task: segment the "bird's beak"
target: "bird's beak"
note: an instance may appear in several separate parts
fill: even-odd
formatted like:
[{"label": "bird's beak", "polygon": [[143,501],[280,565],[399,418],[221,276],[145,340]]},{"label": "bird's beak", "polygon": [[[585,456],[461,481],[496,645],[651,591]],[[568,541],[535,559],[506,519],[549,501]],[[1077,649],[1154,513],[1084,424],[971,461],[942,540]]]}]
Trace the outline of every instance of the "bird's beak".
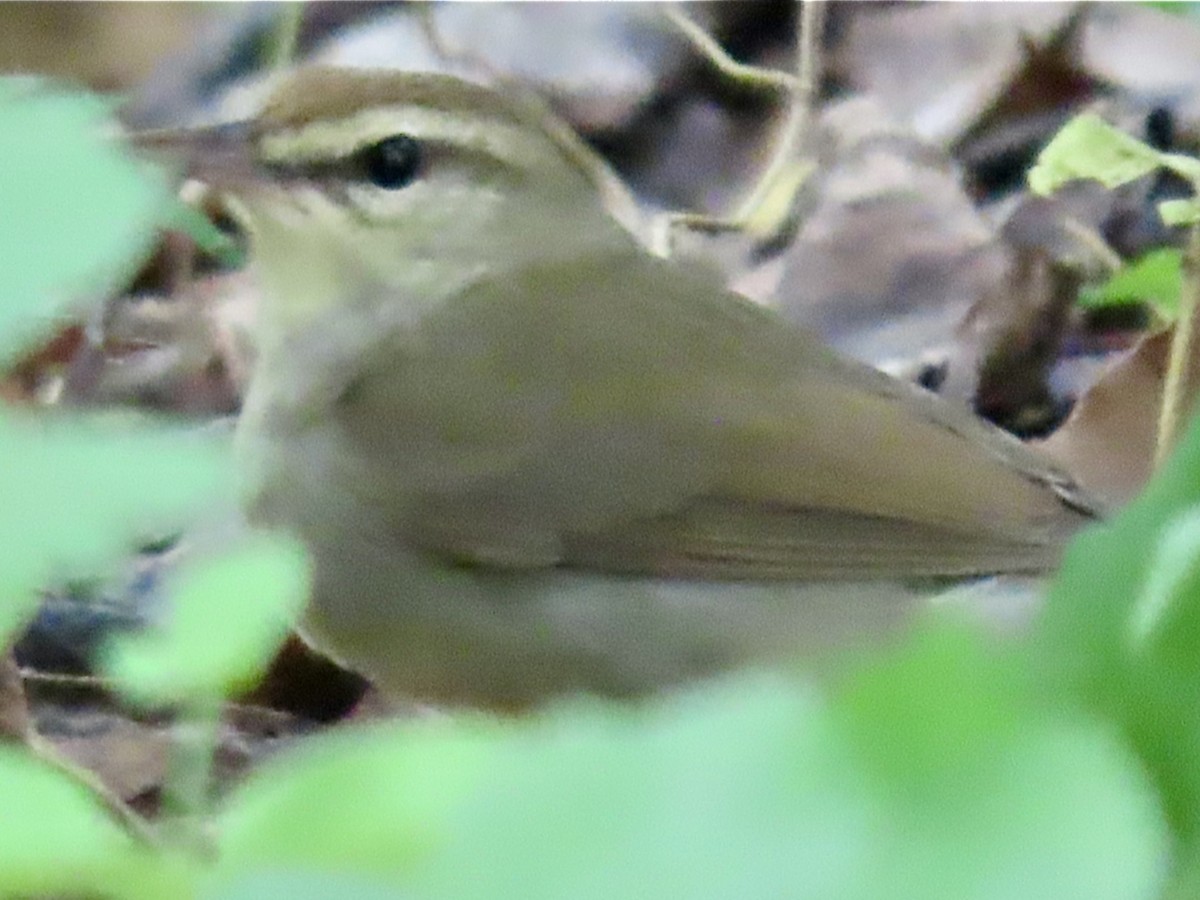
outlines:
[{"label": "bird's beak", "polygon": [[255,162],[253,130],[250,122],[235,122],[190,129],[170,129],[143,131],[132,134],[129,138],[135,149],[156,156],[181,168],[186,175],[218,189],[227,188],[236,189],[256,180],[257,168]]}]

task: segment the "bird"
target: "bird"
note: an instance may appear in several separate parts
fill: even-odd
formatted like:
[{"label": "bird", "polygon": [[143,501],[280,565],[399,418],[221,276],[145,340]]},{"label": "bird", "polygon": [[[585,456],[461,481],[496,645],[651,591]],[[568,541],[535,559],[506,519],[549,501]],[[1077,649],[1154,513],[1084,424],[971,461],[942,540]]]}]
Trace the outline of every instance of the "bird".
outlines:
[{"label": "bird", "polygon": [[264,293],[255,333],[258,356],[235,436],[249,519],[299,536],[314,560],[313,595],[301,630],[316,646],[372,679],[385,693],[445,705],[520,710],[575,693],[634,699],[742,666],[785,664],[897,634],[924,607],[933,586],[991,575],[1044,573],[1055,568],[1067,539],[1101,512],[1065,471],[967,410],[836,353],[811,332],[729,290],[702,266],[653,254],[612,201],[614,177],[544,105],[521,94],[434,74],[305,67],[286,75],[253,118],[161,133],[142,145],[183,155],[188,173],[216,190],[246,233]]}]

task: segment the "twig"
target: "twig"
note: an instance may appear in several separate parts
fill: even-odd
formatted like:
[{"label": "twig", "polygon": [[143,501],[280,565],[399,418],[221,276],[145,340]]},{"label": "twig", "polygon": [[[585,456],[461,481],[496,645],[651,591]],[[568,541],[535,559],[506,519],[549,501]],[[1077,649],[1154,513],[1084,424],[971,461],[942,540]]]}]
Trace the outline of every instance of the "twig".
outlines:
[{"label": "twig", "polygon": [[1107,242],[1097,230],[1085,224],[1074,216],[1067,216],[1061,221],[1065,232],[1087,250],[1091,257],[1087,262],[1089,268],[1093,264],[1097,267],[1102,267],[1106,275],[1111,275],[1120,270],[1124,263],[1121,257]]},{"label": "twig", "polygon": [[203,828],[208,808],[213,764],[221,721],[219,701],[208,702],[200,698],[185,704],[173,728],[173,738],[166,782],[164,786],[164,804],[172,817],[178,845],[200,852],[207,850]]},{"label": "twig", "polygon": [[674,229],[683,226],[695,231],[710,233],[749,230],[761,239],[773,237],[784,226],[800,187],[813,169],[813,163],[800,155],[799,150],[810,129],[813,104],[819,87],[821,66],[821,43],[825,10],[823,0],[805,0],[799,4],[797,20],[797,75],[746,65],[733,60],[710,35],[672,6],[663,11],[665,15],[719,71],[741,84],[789,94],[791,101],[787,121],[769,162],[744,199],[730,216],[714,216],[692,213],[667,214],[656,222],[652,234],[652,249],[661,256],[672,255]]},{"label": "twig", "polygon": [[1167,372],[1165,378],[1156,439],[1154,462],[1155,469],[1159,469],[1175,445],[1186,399],[1184,380],[1187,373],[1197,309],[1200,305],[1200,224],[1193,224],[1190,229],[1188,245],[1183,263],[1184,275],[1180,299],[1180,306],[1170,346]]},{"label": "twig", "polygon": [[272,43],[268,64],[269,68],[277,70],[286,68],[292,64],[296,54],[303,18],[305,4],[301,2],[289,2],[281,8],[278,21],[272,37]]},{"label": "twig", "polygon": [[752,220],[769,201],[771,194],[780,187],[784,174],[799,163],[798,152],[801,142],[809,130],[813,104],[818,88],[821,46],[825,10],[823,0],[804,0],[800,5],[797,27],[798,78],[790,78],[793,88],[788,120],[770,161],[759,180],[734,215],[735,219],[745,222]]},{"label": "twig", "polygon": [[663,9],[664,17],[690,41],[700,54],[724,75],[734,82],[756,89],[763,89],[782,94],[793,93],[796,89],[796,78],[790,74],[776,70],[748,65],[735,60],[720,46],[716,40],[682,12],[678,7],[671,5]]},{"label": "twig", "polygon": [[444,63],[460,66],[468,70],[480,73],[488,79],[502,84],[509,83],[512,79],[496,69],[483,54],[473,52],[463,45],[455,46],[447,41],[435,19],[433,2],[416,4],[415,11],[416,18],[423,35],[436,56]]}]

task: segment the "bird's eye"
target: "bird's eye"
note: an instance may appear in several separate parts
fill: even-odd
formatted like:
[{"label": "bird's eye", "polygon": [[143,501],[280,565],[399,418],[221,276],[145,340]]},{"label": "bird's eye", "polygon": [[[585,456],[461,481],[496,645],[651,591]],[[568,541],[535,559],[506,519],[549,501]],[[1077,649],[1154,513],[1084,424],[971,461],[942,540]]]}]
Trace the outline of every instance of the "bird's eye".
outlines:
[{"label": "bird's eye", "polygon": [[366,175],[372,183],[379,187],[391,190],[403,188],[412,182],[419,173],[421,166],[421,147],[417,140],[405,134],[397,134],[379,141],[364,149],[361,153]]}]

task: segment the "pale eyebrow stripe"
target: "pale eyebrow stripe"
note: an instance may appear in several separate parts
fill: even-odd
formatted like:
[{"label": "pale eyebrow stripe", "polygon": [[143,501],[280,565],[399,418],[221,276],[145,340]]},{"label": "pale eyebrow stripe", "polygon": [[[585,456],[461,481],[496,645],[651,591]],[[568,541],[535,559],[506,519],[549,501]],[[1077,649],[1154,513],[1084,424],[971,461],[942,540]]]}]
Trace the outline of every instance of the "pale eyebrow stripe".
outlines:
[{"label": "pale eyebrow stripe", "polygon": [[264,134],[260,139],[260,150],[267,161],[296,163],[331,161],[350,157],[367,145],[399,133],[407,134],[427,146],[451,148],[457,154],[482,160],[487,157],[509,170],[534,171],[549,162],[565,163],[557,146],[539,134],[516,124],[507,118],[464,116],[423,107],[395,106],[368,110],[342,120],[317,122],[298,128]]},{"label": "pale eyebrow stripe", "polygon": [[303,67],[285,78],[266,102],[261,112],[261,119],[274,128],[300,127],[321,119],[343,118],[374,107],[391,106],[412,106],[465,116],[478,115],[504,119],[520,125],[540,115],[542,104],[535,112],[531,107],[532,94],[526,94],[523,102],[511,102],[493,89],[451,76],[432,73],[406,72],[402,73],[316,65]]}]

